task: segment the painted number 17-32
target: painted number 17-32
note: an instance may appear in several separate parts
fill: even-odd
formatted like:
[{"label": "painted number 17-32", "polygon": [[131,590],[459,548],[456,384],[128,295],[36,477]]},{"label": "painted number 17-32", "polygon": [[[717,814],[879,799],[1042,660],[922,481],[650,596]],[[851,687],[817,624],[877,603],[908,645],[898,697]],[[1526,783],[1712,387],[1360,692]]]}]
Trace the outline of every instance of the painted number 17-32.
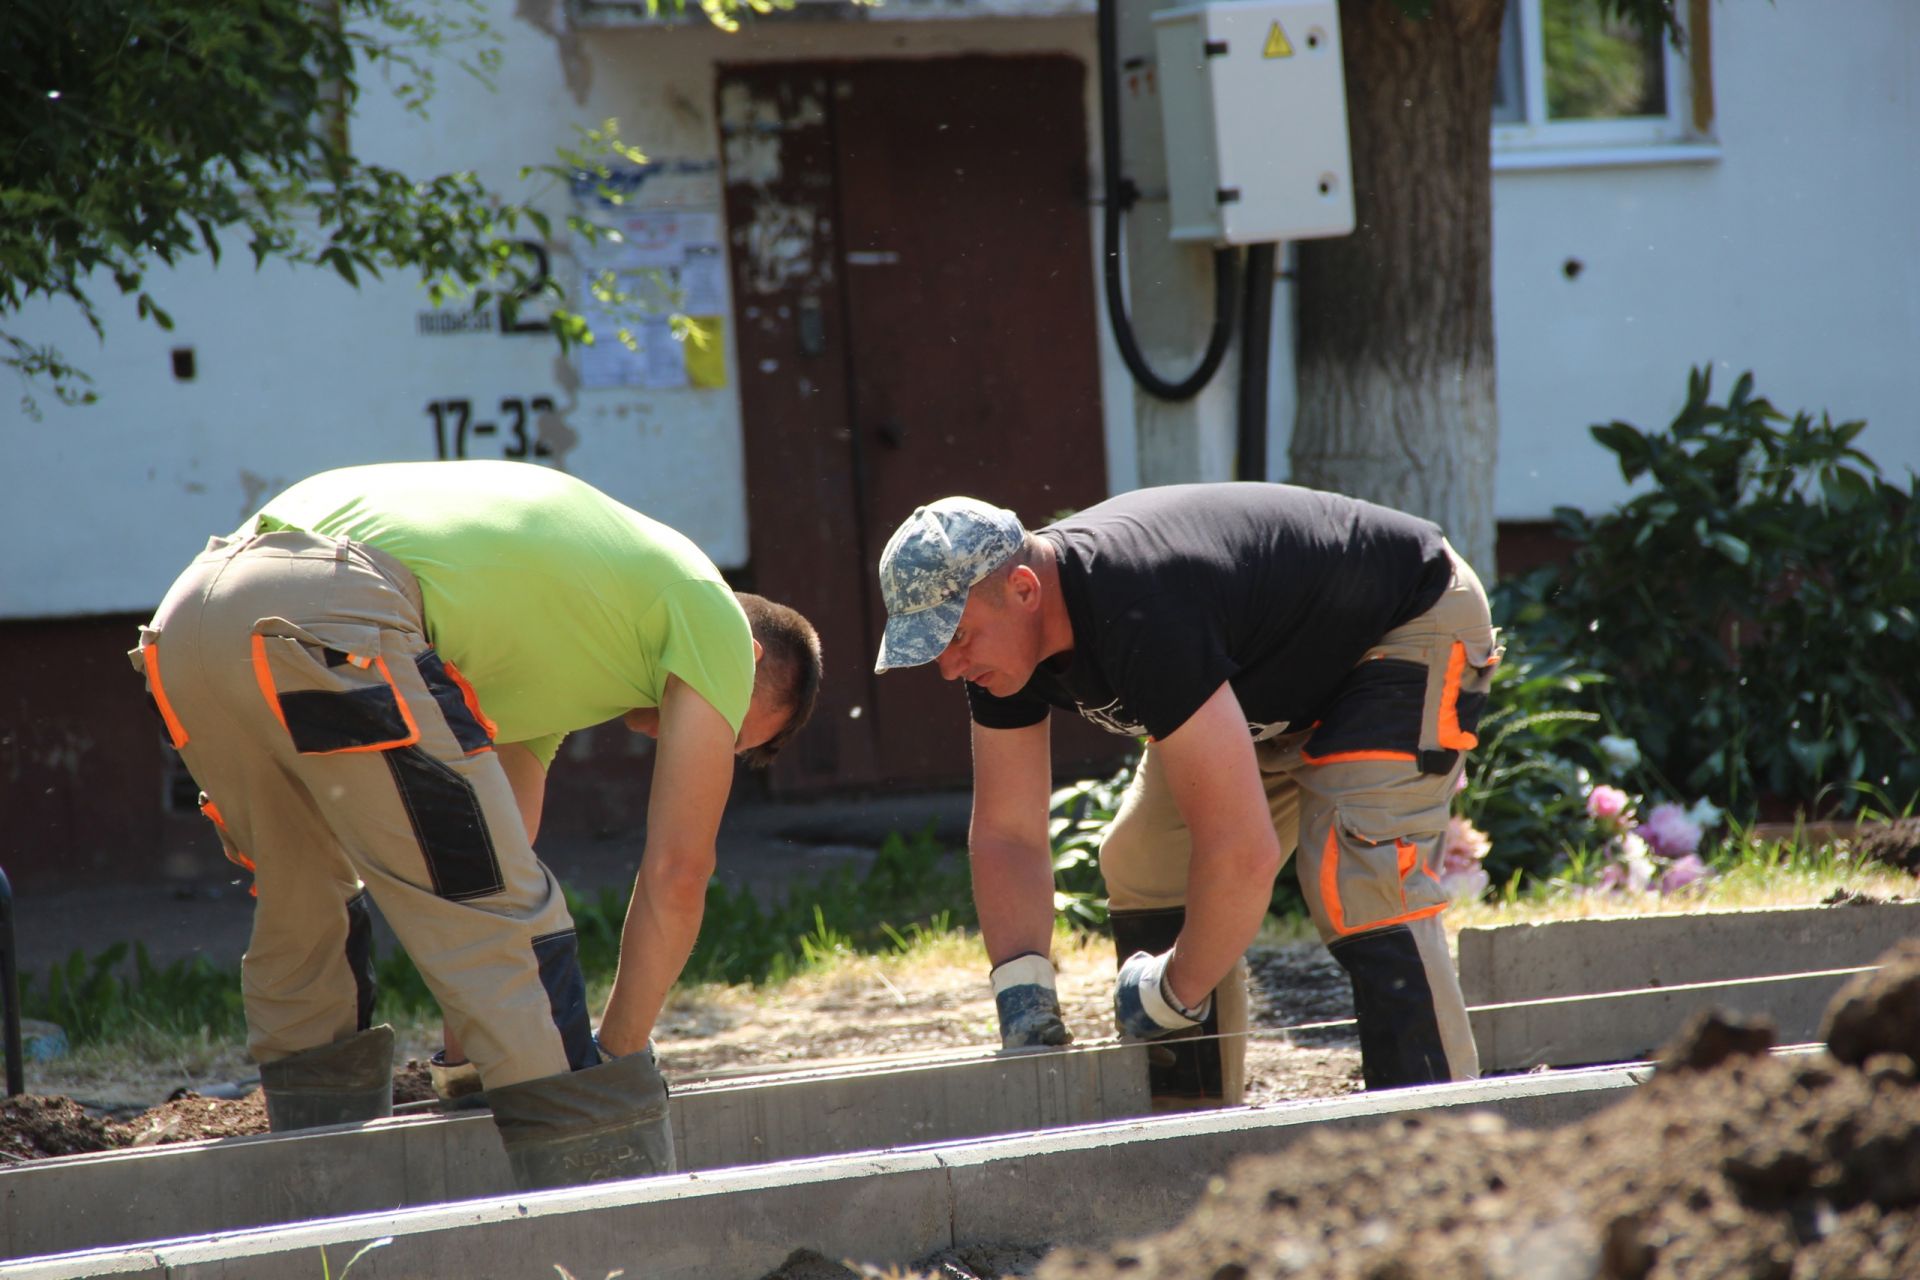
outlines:
[{"label": "painted number 17-32", "polygon": [[499,401],[500,421],[473,421],[472,401],[462,398],[438,400],[427,403],[426,412],[432,421],[436,457],[442,460],[468,458],[471,441],[478,439],[502,439],[501,456],[510,459],[541,458],[551,456],[551,449],[538,439],[538,415],[556,412],[554,402],[546,395],[528,398],[510,397]]}]

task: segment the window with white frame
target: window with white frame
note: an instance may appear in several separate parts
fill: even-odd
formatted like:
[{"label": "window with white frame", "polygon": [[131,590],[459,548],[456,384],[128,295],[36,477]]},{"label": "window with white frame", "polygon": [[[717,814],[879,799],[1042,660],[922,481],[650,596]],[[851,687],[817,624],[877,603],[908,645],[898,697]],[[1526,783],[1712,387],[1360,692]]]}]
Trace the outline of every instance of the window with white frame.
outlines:
[{"label": "window with white frame", "polygon": [[1703,20],[1689,35],[1686,50],[1676,50],[1666,37],[1646,34],[1635,22],[1606,12],[1595,0],[1509,0],[1503,32],[1492,120],[1496,164],[1534,157],[1576,160],[1581,154],[1656,157],[1659,152],[1705,142],[1706,112],[1693,91],[1695,69],[1706,56],[1707,34]]}]

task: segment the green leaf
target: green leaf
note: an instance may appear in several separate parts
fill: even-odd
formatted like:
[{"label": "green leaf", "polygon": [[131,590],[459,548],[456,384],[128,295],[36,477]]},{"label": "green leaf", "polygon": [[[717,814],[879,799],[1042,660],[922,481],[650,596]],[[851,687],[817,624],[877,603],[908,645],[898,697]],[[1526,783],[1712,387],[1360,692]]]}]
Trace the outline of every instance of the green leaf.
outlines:
[{"label": "green leaf", "polygon": [[1746,542],[1730,534],[1720,531],[1709,532],[1706,540],[1709,545],[1732,563],[1743,566],[1749,563],[1751,556],[1751,549]]}]

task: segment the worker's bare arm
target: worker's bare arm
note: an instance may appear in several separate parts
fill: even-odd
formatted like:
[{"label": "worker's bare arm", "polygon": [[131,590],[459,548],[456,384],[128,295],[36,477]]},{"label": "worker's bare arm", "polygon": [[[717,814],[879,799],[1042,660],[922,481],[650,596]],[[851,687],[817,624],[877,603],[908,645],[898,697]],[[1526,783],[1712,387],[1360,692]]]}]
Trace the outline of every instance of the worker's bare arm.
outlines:
[{"label": "worker's bare arm", "polygon": [[622,933],[620,961],[599,1034],[604,1048],[618,1055],[644,1049],[668,991],[682,970],[698,935],[708,882],[715,867],[715,842],[733,777],[735,734],[723,716],[688,684],[670,676],[659,709],[659,744],[649,801],[646,847]]},{"label": "worker's bare arm", "polygon": [[496,746],[495,753],[510,783],[529,843],[536,841],[543,811],[546,767],[532,750],[519,742]]},{"label": "worker's bare arm", "polygon": [[1027,952],[1049,955],[1054,920],[1052,867],[1047,827],[1051,777],[1049,724],[1045,722],[1011,731],[973,725],[974,793],[969,841],[975,901],[990,962],[995,965]]},{"label": "worker's bare arm", "polygon": [[1224,684],[1176,731],[1154,744],[1176,803],[1192,835],[1185,924],[1174,949],[1167,980],[1175,996],[1189,1008],[1197,1008],[1253,940],[1266,913],[1281,857],[1244,712],[1230,685]]}]

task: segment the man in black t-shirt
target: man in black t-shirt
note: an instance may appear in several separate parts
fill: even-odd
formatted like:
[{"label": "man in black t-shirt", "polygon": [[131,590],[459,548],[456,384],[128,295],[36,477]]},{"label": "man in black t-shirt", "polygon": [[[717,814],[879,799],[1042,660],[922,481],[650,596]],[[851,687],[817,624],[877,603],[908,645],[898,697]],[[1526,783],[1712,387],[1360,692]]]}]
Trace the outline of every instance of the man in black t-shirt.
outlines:
[{"label": "man in black t-shirt", "polygon": [[1277,870],[1298,850],[1300,886],[1320,934],[1353,983],[1366,1082],[1370,1089],[1475,1076],[1478,1058],[1439,916],[1447,901],[1436,877],[1449,806],[1500,650],[1480,581],[1431,522],[1343,496],[1288,486],[1238,483],[1172,486],[1127,492],[1030,534],[1011,512],[967,497],[920,507],[891,537],[879,569],[889,617],[876,672],[935,661],[944,678],[964,680],[972,714],[975,785],[970,843],[975,891],[1006,1046],[1067,1043],[1048,958],[1054,917],[1047,823],[1051,775],[1047,719],[1053,707],[1074,710],[1112,732],[1146,738],[1145,754],[1100,853],[1121,967],[1114,1006],[1122,1035],[1162,1041],[1151,1058],[1156,1104],[1174,1106],[1239,1101],[1247,1014],[1243,955],[1263,921]]}]

